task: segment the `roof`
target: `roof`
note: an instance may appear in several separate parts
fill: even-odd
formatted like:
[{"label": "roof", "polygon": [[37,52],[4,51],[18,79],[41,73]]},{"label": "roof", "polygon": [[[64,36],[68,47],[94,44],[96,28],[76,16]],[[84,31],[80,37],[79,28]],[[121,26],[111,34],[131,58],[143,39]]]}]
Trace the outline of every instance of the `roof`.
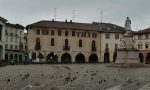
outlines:
[{"label": "roof", "polygon": [[6,25],[12,27],[17,28],[24,29],[25,27],[19,24],[16,24],[6,23]]},{"label": "roof", "polygon": [[43,20],[38,22],[37,22],[26,26],[27,31],[28,29],[37,28],[58,28],[63,29],[61,28],[65,29],[80,30],[90,30],[94,31],[92,30],[97,31],[112,32],[123,32],[126,30],[122,27],[114,24],[108,23],[100,23],[96,22],[90,23],[80,23],[74,22],[70,21],[72,22],[69,22],[65,21],[67,22],[56,21],[52,20],[54,21]]},{"label": "roof", "polygon": [[7,21],[8,20],[2,17],[0,17],[0,20],[4,22],[5,22]]},{"label": "roof", "polygon": [[146,28],[146,29],[139,31],[133,33],[133,34],[138,35],[139,34],[143,34],[150,33],[150,28]]},{"label": "roof", "polygon": [[97,24],[99,28],[101,28],[102,31],[108,33],[106,32],[111,33],[117,33],[115,32],[121,33],[125,33],[126,32],[124,27],[119,26],[115,24],[109,23],[103,23],[93,22],[93,24]]}]

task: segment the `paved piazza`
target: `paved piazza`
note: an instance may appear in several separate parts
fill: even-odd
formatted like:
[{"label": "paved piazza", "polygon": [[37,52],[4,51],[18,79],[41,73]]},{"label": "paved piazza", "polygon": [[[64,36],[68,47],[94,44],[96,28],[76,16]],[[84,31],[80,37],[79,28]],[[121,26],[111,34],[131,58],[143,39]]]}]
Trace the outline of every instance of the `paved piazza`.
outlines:
[{"label": "paved piazza", "polygon": [[39,64],[37,65],[16,65],[1,67],[0,70],[0,90],[150,90],[150,68],[117,68],[105,67],[109,64],[69,64],[71,65],[63,64],[54,65],[46,64]]}]

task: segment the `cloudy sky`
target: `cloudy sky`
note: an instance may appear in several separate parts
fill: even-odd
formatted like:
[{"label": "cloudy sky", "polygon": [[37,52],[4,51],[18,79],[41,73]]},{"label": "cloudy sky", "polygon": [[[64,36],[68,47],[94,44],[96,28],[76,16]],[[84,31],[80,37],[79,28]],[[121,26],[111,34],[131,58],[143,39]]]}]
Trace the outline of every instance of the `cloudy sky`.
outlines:
[{"label": "cloudy sky", "polygon": [[150,4],[150,0],[0,0],[0,16],[6,18],[9,22],[13,23],[17,23],[21,24],[25,26],[32,23],[36,22],[40,20],[51,20],[54,18],[55,14],[55,7],[56,9],[56,20],[61,21],[69,20],[73,19],[73,9],[74,11],[74,21],[77,22],[82,22],[90,23],[94,21],[99,22],[101,21],[101,17],[102,15],[102,20],[103,22],[116,24],[124,27],[124,23],[127,16],[129,16],[132,22],[132,29],[137,31],[137,30],[146,28],[150,27],[150,10],[149,12]]}]

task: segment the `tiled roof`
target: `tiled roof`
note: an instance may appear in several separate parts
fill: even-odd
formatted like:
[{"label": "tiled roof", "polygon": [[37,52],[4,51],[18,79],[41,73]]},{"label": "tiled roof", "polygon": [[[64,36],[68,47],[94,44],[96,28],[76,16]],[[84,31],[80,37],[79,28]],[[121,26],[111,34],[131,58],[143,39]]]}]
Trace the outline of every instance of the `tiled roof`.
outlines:
[{"label": "tiled roof", "polygon": [[108,23],[99,23],[95,22],[91,23],[83,23],[69,22],[52,21],[43,20],[38,22],[37,22],[26,26],[27,31],[29,28],[36,28],[34,27],[39,28],[61,28],[66,29],[81,30],[92,30],[97,31],[112,32],[123,32],[126,30],[122,27],[118,26],[114,24]]},{"label": "tiled roof", "polygon": [[137,35],[135,34],[143,34],[150,33],[150,28],[146,28],[146,29],[138,31],[133,33],[133,34]]},{"label": "tiled roof", "polygon": [[17,28],[24,29],[25,27],[19,24],[16,24],[6,23],[6,25],[12,27]]},{"label": "tiled roof", "polygon": [[115,32],[113,33],[120,32],[125,33],[125,28],[111,23],[103,23],[93,22],[93,24],[97,24],[99,28],[102,28],[100,29],[104,32],[112,33]]}]

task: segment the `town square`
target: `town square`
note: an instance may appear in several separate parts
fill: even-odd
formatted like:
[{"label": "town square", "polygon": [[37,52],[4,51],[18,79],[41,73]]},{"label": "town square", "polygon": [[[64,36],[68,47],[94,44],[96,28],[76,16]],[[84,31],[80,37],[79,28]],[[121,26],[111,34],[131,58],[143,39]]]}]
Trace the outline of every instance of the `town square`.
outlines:
[{"label": "town square", "polygon": [[6,0],[0,0],[0,74],[0,90],[150,90],[150,28],[149,23],[150,17],[150,13],[147,9],[150,2],[145,0],[122,1],[116,0],[93,0],[93,2],[89,0],[85,1],[73,0],[54,0],[37,1],[33,0],[16,0],[12,1]]}]

